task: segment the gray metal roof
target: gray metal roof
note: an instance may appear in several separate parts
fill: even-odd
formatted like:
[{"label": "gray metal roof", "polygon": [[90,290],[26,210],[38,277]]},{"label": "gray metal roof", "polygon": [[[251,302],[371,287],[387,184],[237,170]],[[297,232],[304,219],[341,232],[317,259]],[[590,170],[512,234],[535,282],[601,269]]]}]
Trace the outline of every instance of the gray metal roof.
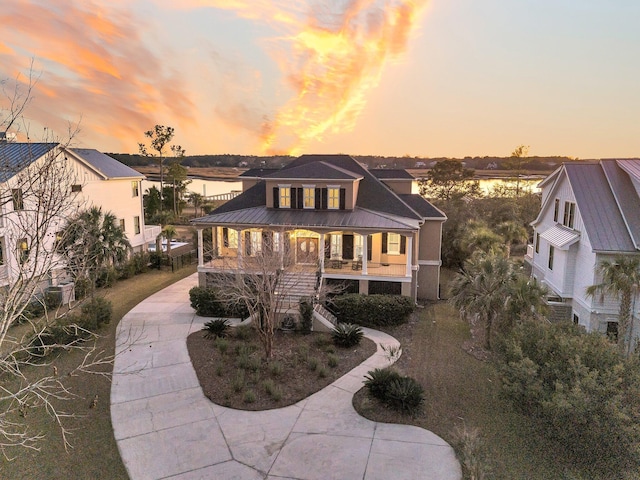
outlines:
[{"label": "gray metal roof", "polygon": [[381,231],[408,230],[417,230],[417,224],[410,220],[404,221],[359,208],[353,210],[329,211],[285,209],[269,209],[264,206],[258,206],[239,210],[220,213],[214,213],[191,221],[192,224],[200,226],[226,226],[263,227],[276,226],[302,228],[345,229]]},{"label": "gray metal roof", "polygon": [[541,237],[546,240],[554,246],[562,250],[567,250],[573,244],[579,240],[580,234],[572,229],[556,224],[551,227],[540,234]]},{"label": "gray metal roof", "polygon": [[446,215],[419,194],[400,194],[399,196],[403,201],[424,218],[433,219],[442,219],[443,221],[447,219]]},{"label": "gray metal roof", "polygon": [[566,163],[564,167],[575,197],[577,206],[583,221],[585,229],[594,250],[604,252],[630,252],[636,250],[633,242],[608,182],[601,164],[578,164]]},{"label": "gray metal roof", "polygon": [[113,158],[95,149],[74,148],[69,150],[77,155],[105,177],[109,179],[118,178],[144,178],[144,175]]},{"label": "gray metal roof", "polygon": [[602,167],[608,180],[611,189],[636,248],[640,248],[640,200],[638,193],[631,180],[628,173],[621,168],[619,162],[613,160],[601,161]]},{"label": "gray metal roof", "polygon": [[617,160],[616,162],[618,166],[631,176],[635,178],[640,183],[640,160]]},{"label": "gray metal roof", "polygon": [[280,169],[274,168],[250,168],[238,176],[240,177],[257,178],[261,178],[265,176],[269,175],[278,171]]},{"label": "gray metal roof", "polygon": [[26,143],[0,142],[0,182],[4,182],[10,179],[20,171],[46,154],[59,145],[56,143]]}]

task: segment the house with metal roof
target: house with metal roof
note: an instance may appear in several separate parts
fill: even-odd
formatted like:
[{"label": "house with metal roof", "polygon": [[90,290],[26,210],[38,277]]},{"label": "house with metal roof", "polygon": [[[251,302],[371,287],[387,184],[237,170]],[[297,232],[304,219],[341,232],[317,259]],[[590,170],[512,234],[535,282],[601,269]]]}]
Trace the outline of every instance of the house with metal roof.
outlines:
[{"label": "house with metal roof", "polygon": [[[200,285],[207,285],[209,276],[224,273],[242,272],[251,267],[251,258],[264,252],[266,247],[279,252],[289,252],[288,261],[309,272],[310,277],[318,280],[315,285],[339,283],[348,285],[349,290],[365,294],[390,293],[406,295],[416,299],[437,299],[439,290],[441,231],[446,215],[412,190],[413,177],[405,171],[368,170],[348,155],[303,155],[280,169],[250,169],[242,175],[243,193],[214,210],[208,215],[191,221],[198,231]],[[204,237],[212,239],[205,244]]]},{"label": "house with metal roof", "polygon": [[[547,286],[551,292],[549,304],[556,319],[570,321],[584,326],[588,331],[617,332],[619,305],[617,298],[596,296],[592,297],[586,295],[587,286],[602,283],[597,273],[597,266],[604,260],[612,260],[617,255],[640,256],[640,160],[603,160],[595,162],[577,162],[565,163],[539,184],[542,191],[542,205],[538,217],[532,224],[534,228],[533,244],[529,245],[525,259],[531,266],[533,276]],[[634,303],[633,337],[640,336],[640,298]]]},{"label": "house with metal roof", "polygon": [[[141,185],[144,176],[131,168],[94,149],[69,148],[58,143],[20,143],[1,141],[0,146],[0,188],[5,194],[0,205],[0,286],[10,284],[20,266],[16,258],[36,248],[36,244],[45,249],[49,248],[66,219],[67,212],[48,227],[53,231],[42,232],[42,239],[29,239],[25,229],[28,222],[19,219],[36,213],[43,199],[35,198],[42,189],[26,184],[33,181],[47,180],[47,176],[32,173],[22,180],[29,168],[34,172],[57,166],[65,165],[65,178],[61,179],[57,189],[67,189],[75,210],[99,206],[105,211],[112,212],[125,232],[134,252],[145,250],[148,243],[153,242],[160,232],[160,227],[145,225],[144,220]],[[42,272],[53,286],[64,275],[61,268],[53,272]]]}]

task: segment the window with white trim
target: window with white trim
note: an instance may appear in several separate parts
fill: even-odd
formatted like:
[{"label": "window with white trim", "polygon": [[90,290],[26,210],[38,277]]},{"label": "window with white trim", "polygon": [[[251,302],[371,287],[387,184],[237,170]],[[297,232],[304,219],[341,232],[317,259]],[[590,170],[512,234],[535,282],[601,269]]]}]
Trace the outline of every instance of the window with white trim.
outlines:
[{"label": "window with white trim", "polygon": [[361,259],[363,256],[363,236],[361,235],[354,235],[354,258],[357,259]]},{"label": "window with white trim", "polygon": [[331,234],[331,258],[342,258],[342,234]]},{"label": "window with white trim", "polygon": [[280,251],[281,233],[279,232],[273,232],[273,242],[272,249],[275,253]]},{"label": "window with white trim", "polygon": [[315,186],[303,186],[303,207],[306,209],[315,209]]},{"label": "window with white trim", "polygon": [[291,208],[291,190],[290,186],[279,186],[279,208]]},{"label": "window with white trim", "polygon": [[575,203],[566,201],[564,205],[563,225],[573,229],[574,224],[575,210]]},{"label": "window with white trim", "polygon": [[387,253],[391,255],[400,255],[400,234],[396,233],[388,233],[387,238]]},{"label": "window with white trim", "polygon": [[328,206],[327,204],[328,209],[340,209],[340,188],[338,187],[329,186],[327,189],[327,200]]},{"label": "window with white trim", "polygon": [[228,248],[238,249],[238,231],[234,229],[229,228],[228,231]]},{"label": "window with white trim", "polygon": [[251,231],[250,234],[251,248],[250,252],[254,256],[258,254],[262,251],[262,231]]},{"label": "window with white trim", "polygon": [[134,180],[134,181],[131,182],[132,190],[132,197],[138,197],[139,195],[139,181]]}]

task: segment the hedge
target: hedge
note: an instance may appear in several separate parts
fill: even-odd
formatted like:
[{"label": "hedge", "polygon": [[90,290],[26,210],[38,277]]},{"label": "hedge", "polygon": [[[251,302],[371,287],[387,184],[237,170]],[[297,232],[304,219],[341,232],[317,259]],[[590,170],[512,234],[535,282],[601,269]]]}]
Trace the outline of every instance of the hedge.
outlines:
[{"label": "hedge", "polygon": [[194,287],[189,292],[191,305],[196,311],[197,315],[205,317],[243,318],[246,318],[249,314],[248,310],[242,302],[234,304],[223,301],[218,294],[218,290],[214,288]]},{"label": "hedge", "polygon": [[394,295],[376,295],[346,294],[332,298],[333,305],[332,310],[335,312],[339,322],[355,323],[364,326],[371,327],[397,325],[406,322],[411,314],[414,310],[414,302],[410,297]]}]

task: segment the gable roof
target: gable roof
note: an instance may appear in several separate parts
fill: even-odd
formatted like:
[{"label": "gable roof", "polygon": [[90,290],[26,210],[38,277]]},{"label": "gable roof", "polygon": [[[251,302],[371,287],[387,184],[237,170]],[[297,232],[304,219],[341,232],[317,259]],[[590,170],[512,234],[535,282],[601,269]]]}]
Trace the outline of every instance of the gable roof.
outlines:
[{"label": "gable roof", "polygon": [[144,178],[144,175],[113,158],[99,151],[94,149],[77,148],[67,149],[73,153],[96,171],[100,175],[105,179],[128,178]]},{"label": "gable roof", "polygon": [[444,222],[447,218],[446,215],[440,210],[430,203],[425,198],[418,194],[399,194],[399,197],[416,212],[426,219],[440,219]]},{"label": "gable roof", "polygon": [[[623,212],[617,202],[612,188],[617,188],[616,192],[619,196],[623,194],[622,188],[626,182],[619,174],[619,168],[615,162],[606,166],[600,163],[576,164],[567,163],[563,167],[572,189],[587,234],[591,243],[593,250],[604,252],[628,252],[635,251],[636,247],[626,224],[635,225],[640,221],[640,217],[628,218],[623,215],[629,211]],[[635,193],[635,202],[640,201]],[[630,193],[624,188],[625,194]]]},{"label": "gable roof", "polygon": [[238,176],[240,177],[257,178],[261,178],[270,174],[278,171],[278,168],[250,168]]},{"label": "gable roof", "polygon": [[395,193],[349,155],[340,154],[336,155],[302,155],[283,168],[282,170],[293,168],[315,162],[326,162],[363,177],[358,190],[358,196],[356,202],[356,206],[371,210],[414,219],[419,219],[423,218],[411,208]]},{"label": "gable roof", "polygon": [[22,170],[58,146],[58,143],[26,143],[0,142],[0,182],[5,182]]}]

